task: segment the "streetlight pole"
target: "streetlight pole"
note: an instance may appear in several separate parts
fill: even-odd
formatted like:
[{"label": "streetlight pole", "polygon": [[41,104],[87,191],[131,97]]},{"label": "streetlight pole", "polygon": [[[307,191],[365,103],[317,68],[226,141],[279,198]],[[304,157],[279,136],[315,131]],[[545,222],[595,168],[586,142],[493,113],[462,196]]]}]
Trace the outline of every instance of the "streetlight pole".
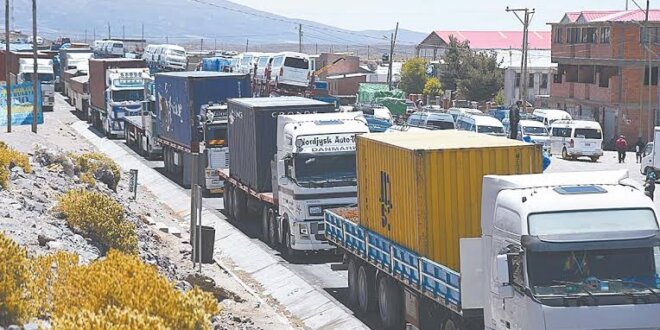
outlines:
[{"label": "streetlight pole", "polygon": [[32,132],[37,133],[38,106],[38,82],[39,84],[38,75],[37,45],[37,11],[36,0],[32,0],[33,36],[33,75],[32,80],[33,86],[33,100],[32,123]]},{"label": "streetlight pole", "polygon": [[9,8],[10,10],[9,0],[5,0],[5,57],[5,72],[6,90],[7,124],[7,132],[11,134],[11,121],[12,117],[11,112],[11,85],[9,69],[10,44],[10,37]]},{"label": "streetlight pole", "polygon": [[[526,111],[527,101],[527,96],[528,76],[527,72],[528,60],[528,37],[529,25],[533,16],[535,9],[529,10],[528,8],[516,9],[511,9],[507,7],[505,12],[513,12],[516,17],[523,25],[523,35],[521,67],[521,75],[519,87],[519,98],[523,103],[523,110]],[[524,17],[521,17],[518,12],[524,13]]]}]

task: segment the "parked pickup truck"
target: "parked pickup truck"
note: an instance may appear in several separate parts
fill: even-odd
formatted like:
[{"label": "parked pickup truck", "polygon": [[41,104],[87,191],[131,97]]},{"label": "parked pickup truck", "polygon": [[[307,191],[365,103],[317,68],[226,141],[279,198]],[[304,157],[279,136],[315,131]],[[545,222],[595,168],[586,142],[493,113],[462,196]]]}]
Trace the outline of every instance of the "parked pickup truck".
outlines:
[{"label": "parked pickup truck", "polygon": [[348,301],[363,313],[377,309],[384,329],[402,327],[405,322],[421,329],[652,329],[658,328],[660,308],[660,232],[654,203],[628,182],[626,171],[549,174],[530,174],[541,172],[541,151],[535,145],[466,132],[437,131],[429,132],[360,136],[357,141],[359,208],[325,210],[325,228],[328,239],[344,251],[348,269]]}]

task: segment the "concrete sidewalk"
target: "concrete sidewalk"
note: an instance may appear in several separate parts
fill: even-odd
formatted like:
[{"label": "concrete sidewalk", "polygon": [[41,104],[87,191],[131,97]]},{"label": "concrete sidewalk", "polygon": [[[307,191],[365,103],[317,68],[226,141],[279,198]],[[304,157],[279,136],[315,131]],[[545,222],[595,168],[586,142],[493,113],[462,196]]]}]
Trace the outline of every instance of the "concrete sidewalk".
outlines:
[{"label": "concrete sidewalk", "polygon": [[[295,318],[301,320],[306,327],[313,329],[366,329],[367,327],[336,301],[330,299],[318,289],[313,287],[299,276],[279,263],[274,257],[253,242],[243,233],[225,220],[204,207],[202,212],[204,225],[209,225],[215,228],[216,236],[214,256],[218,260],[230,260],[235,268],[231,271],[245,274],[261,286],[264,291],[258,293],[264,297],[271,296]],[[100,137],[90,130],[86,122],[78,121],[71,125],[74,130],[101,151],[119,164],[124,171],[136,168],[139,172],[139,184],[153,193],[161,203],[165,204],[184,219],[190,219],[190,197],[181,187],[173,183],[110,140]]]}]

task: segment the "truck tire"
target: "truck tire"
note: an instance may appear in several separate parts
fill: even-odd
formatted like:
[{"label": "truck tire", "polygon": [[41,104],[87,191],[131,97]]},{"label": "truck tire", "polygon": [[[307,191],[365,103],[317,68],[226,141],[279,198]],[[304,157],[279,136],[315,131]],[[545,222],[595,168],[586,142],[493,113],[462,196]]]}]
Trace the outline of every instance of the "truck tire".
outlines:
[{"label": "truck tire", "polygon": [[357,262],[355,258],[351,257],[349,259],[347,272],[348,282],[348,303],[350,307],[354,307],[358,306],[358,269],[359,265],[358,260]]},{"label": "truck tire", "polygon": [[240,222],[244,221],[246,217],[246,201],[244,193],[239,189],[234,189],[232,196],[233,214],[235,221]]},{"label": "truck tire", "polygon": [[261,234],[263,242],[270,246],[272,245],[271,241],[270,240],[271,236],[270,235],[270,222],[269,215],[270,207],[267,205],[263,205],[261,215]]},{"label": "truck tire", "polygon": [[456,320],[453,319],[453,317],[448,315],[443,321],[442,328],[442,330],[460,330],[461,328]]},{"label": "truck tire", "polygon": [[268,220],[269,222],[269,236],[270,236],[269,240],[272,248],[277,248],[280,244],[278,232],[278,217],[275,211],[271,208],[269,208]]},{"label": "truck tire", "polygon": [[388,329],[397,329],[403,327],[403,297],[401,289],[394,280],[387,276],[380,276],[378,280],[378,302],[380,319],[383,328]]},{"label": "truck tire", "polygon": [[361,314],[366,314],[370,312],[375,310],[376,305],[375,284],[375,275],[373,270],[371,266],[365,264],[359,265],[358,272],[357,286],[358,290],[358,309]]},{"label": "truck tire", "polygon": [[285,213],[282,220],[283,225],[282,226],[282,237],[283,235],[282,244],[282,251],[284,255],[289,261],[293,261],[297,256],[297,252],[292,247],[290,229],[288,223],[288,219]]}]

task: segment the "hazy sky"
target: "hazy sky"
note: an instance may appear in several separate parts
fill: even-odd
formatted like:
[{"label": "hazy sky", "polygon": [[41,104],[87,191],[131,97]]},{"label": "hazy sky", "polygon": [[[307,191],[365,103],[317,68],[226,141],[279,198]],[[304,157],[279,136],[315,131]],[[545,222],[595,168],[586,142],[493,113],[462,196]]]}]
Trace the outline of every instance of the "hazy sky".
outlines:
[{"label": "hazy sky", "polygon": [[[566,11],[625,9],[626,0],[452,0],[331,0],[327,1],[291,0],[231,0],[231,1],[265,11],[293,18],[306,19],[351,30],[384,29],[393,28],[398,20],[403,28],[425,32],[436,30],[504,30],[519,29],[523,26],[512,14],[504,12],[507,6],[514,8],[522,7],[537,8],[531,27],[536,30],[549,30],[545,23],[559,21]],[[660,0],[651,0],[651,8],[660,8]],[[636,0],[640,5],[645,6],[645,0]],[[630,7],[634,6],[631,0]],[[325,3],[324,7],[318,6]]]}]

